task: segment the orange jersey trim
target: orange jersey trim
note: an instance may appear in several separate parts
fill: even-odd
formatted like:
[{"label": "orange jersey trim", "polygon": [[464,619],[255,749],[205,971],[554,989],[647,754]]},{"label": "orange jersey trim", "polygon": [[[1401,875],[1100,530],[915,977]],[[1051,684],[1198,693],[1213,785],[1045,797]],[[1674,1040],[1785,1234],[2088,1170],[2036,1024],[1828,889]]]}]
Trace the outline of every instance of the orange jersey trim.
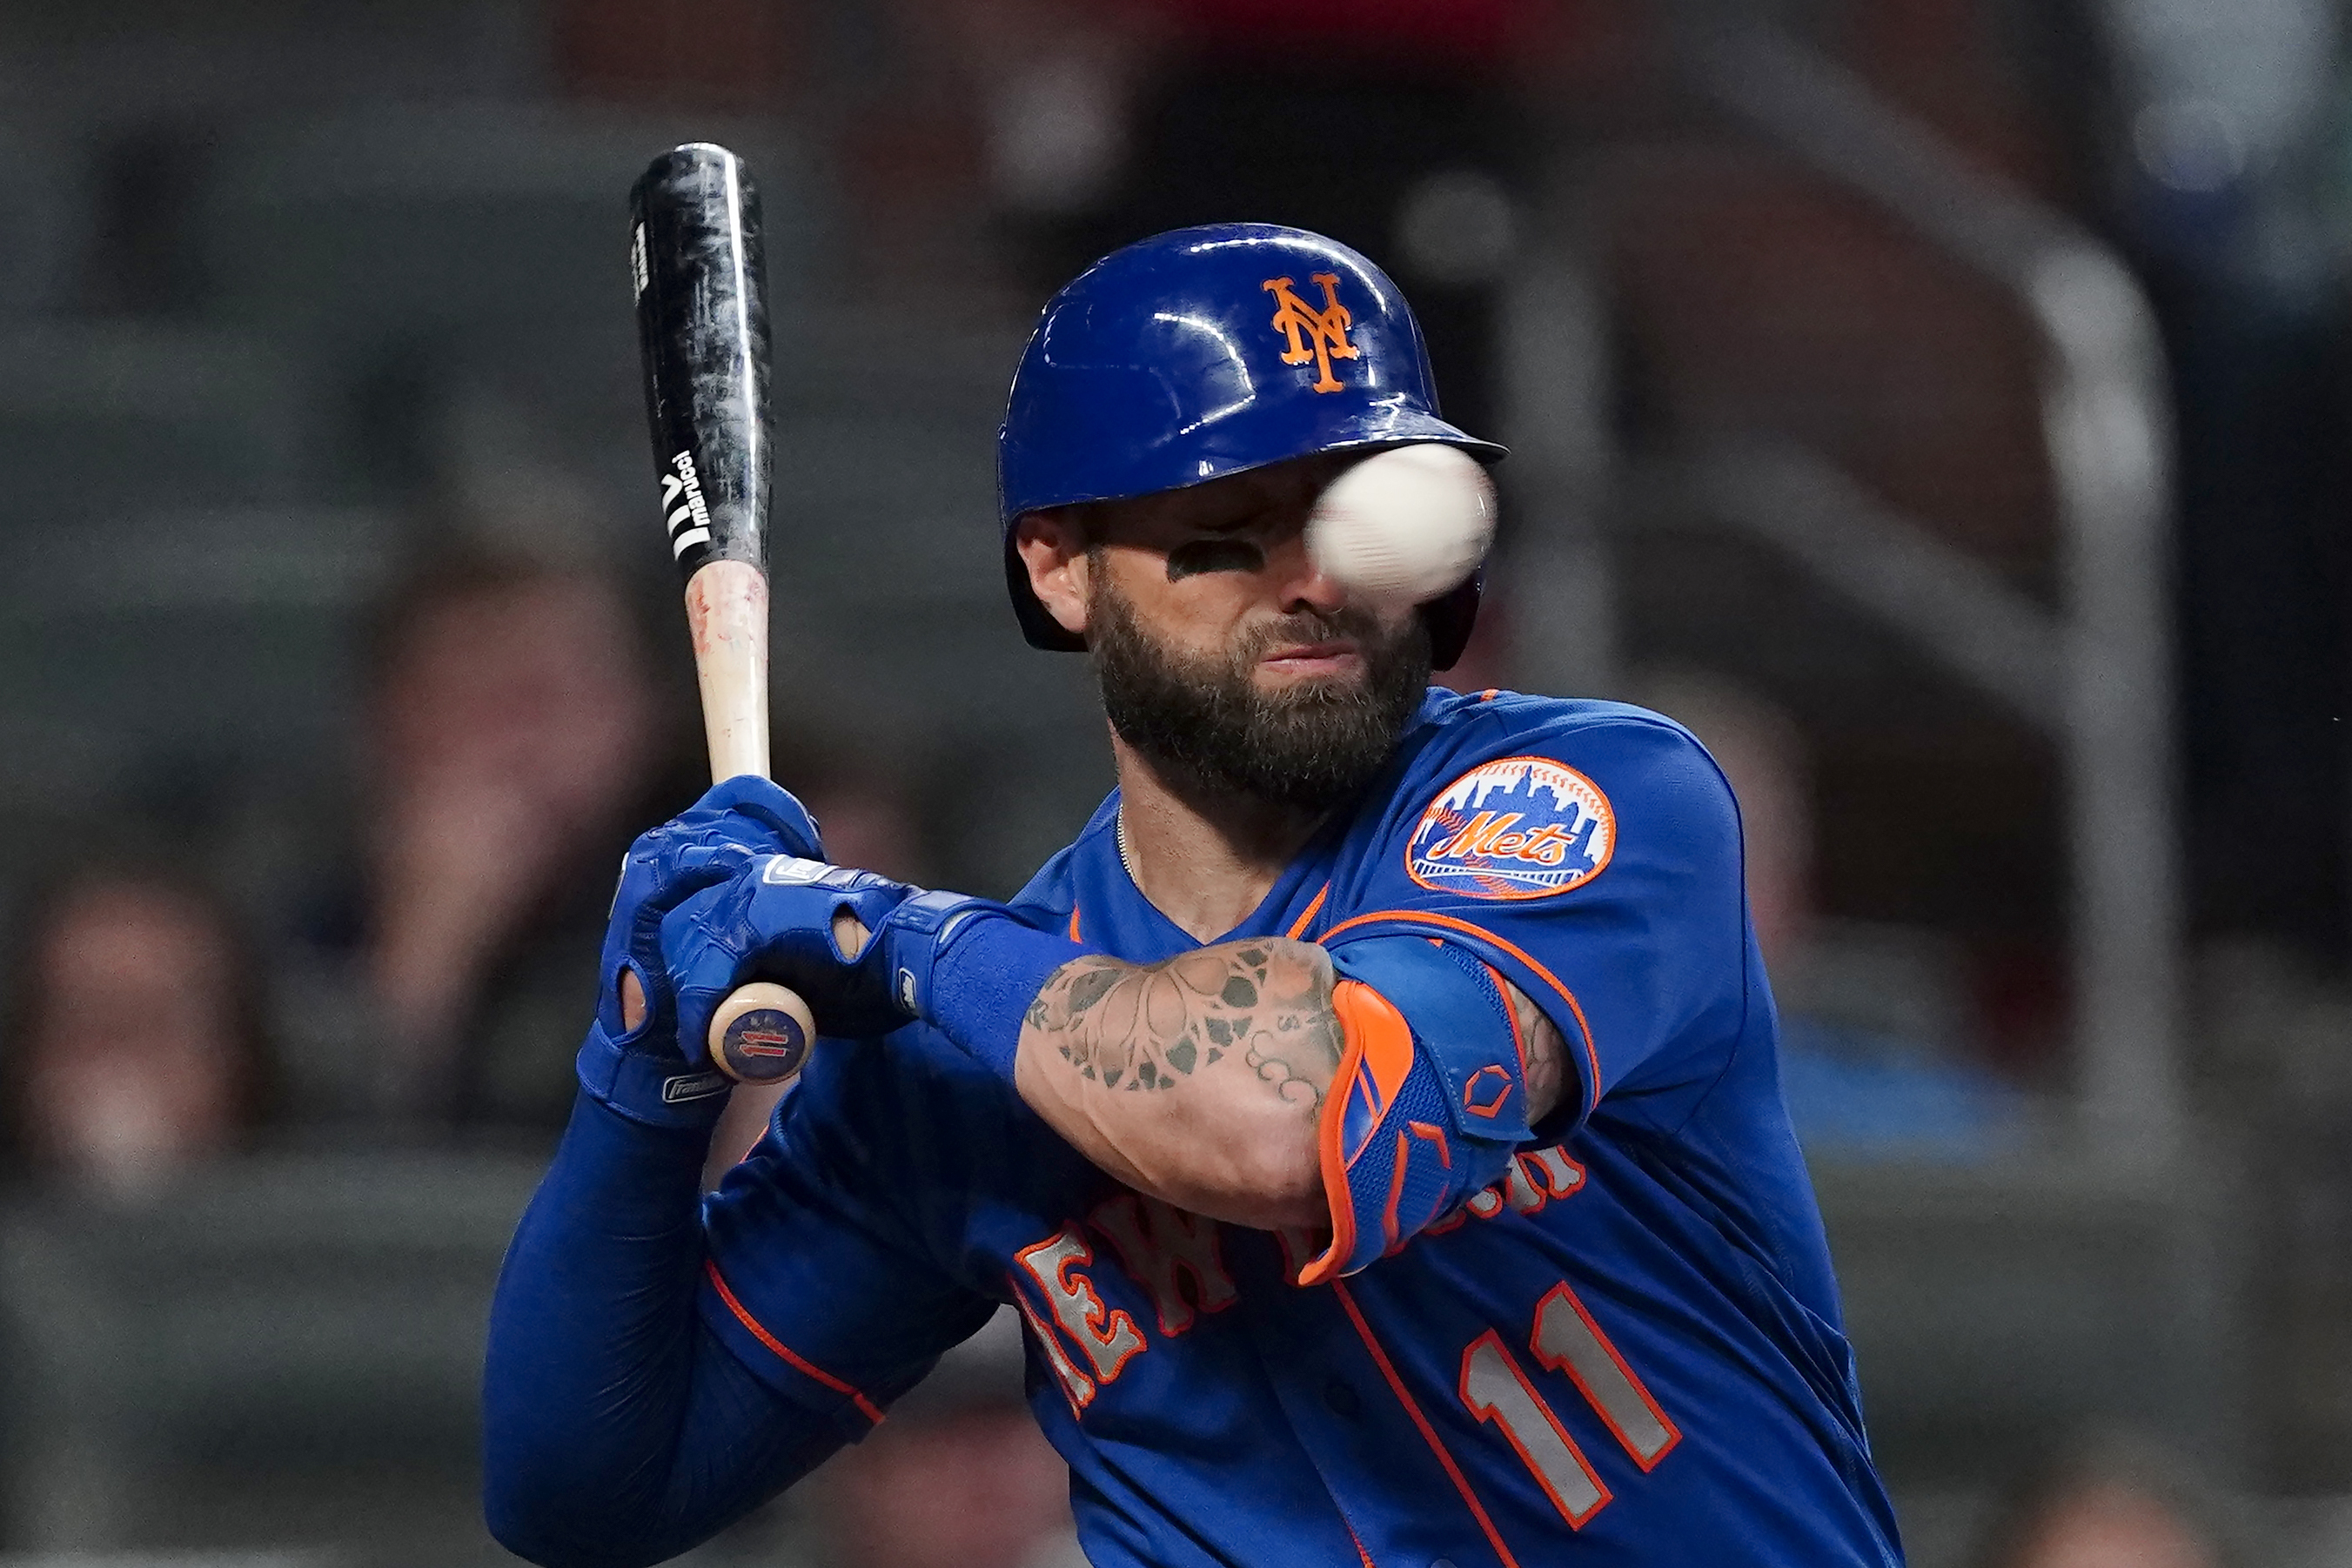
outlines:
[{"label": "orange jersey trim", "polygon": [[723,1301],[736,1318],[762,1345],[796,1370],[823,1385],[848,1396],[862,1414],[877,1426],[884,1418],[884,1412],[851,1384],[824,1372],[791,1350],[757,1321],[740,1303],[720,1274],[713,1259],[705,1258],[706,1274]]},{"label": "orange jersey trim", "polygon": [[1520,1568],[1518,1563],[1503,1541],[1494,1522],[1473,1492],[1463,1472],[1403,1383],[1359,1309],[1344,1281],[1334,1281],[1333,1289],[1363,1343],[1397,1398],[1443,1468],[1506,1568]]},{"label": "orange jersey trim", "polygon": [[1324,934],[1324,943],[1353,926],[1390,920],[1424,923],[1477,937],[1513,956],[1561,996],[1576,1022],[1590,1070],[1587,1110],[1596,1106],[1602,1090],[1601,1073],[1592,1033],[1584,1011],[1571,991],[1546,966],[1517,945],[1467,921],[1437,912],[1393,909],[1360,914],[1341,921]]},{"label": "orange jersey trim", "polygon": [[1307,908],[1286,933],[1286,938],[1299,941],[1323,906],[1330,890],[1328,879],[1312,900]]}]

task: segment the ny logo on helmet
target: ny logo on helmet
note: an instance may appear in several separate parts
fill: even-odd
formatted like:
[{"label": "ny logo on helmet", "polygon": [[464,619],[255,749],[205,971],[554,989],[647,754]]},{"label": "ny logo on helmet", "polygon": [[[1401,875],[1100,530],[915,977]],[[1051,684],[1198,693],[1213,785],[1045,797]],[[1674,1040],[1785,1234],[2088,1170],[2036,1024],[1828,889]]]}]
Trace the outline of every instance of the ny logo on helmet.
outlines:
[{"label": "ny logo on helmet", "polygon": [[1279,358],[1284,364],[1303,365],[1313,360],[1319,374],[1311,386],[1318,393],[1339,392],[1344,384],[1332,374],[1330,360],[1359,358],[1359,351],[1347,339],[1353,317],[1336,297],[1337,274],[1318,273],[1310,279],[1322,287],[1326,306],[1318,311],[1305,302],[1292,290],[1292,279],[1286,277],[1265,280],[1261,287],[1275,295],[1277,307],[1271,325],[1286,335],[1288,347]]}]

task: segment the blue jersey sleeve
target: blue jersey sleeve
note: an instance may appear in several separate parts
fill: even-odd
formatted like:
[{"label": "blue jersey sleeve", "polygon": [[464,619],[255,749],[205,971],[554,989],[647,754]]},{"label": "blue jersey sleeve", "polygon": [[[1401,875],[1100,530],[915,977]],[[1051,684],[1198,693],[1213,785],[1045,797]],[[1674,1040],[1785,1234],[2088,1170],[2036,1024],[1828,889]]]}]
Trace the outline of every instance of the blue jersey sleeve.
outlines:
[{"label": "blue jersey sleeve", "polygon": [[955,1124],[957,1105],[1004,1092],[974,1066],[971,1084],[944,1082],[965,1069],[952,1050],[902,1050],[891,1043],[824,1040],[795,1090],[782,1101],[766,1136],[706,1201],[701,1310],[706,1324],[762,1380],[802,1407],[872,1424],[893,1399],[922,1379],[941,1353],[979,1330],[997,1303],[961,1280],[951,1264],[970,1201],[972,1145]]},{"label": "blue jersey sleeve", "polygon": [[1543,1131],[1581,1121],[1607,1097],[1613,1113],[1643,1118],[1670,1131],[1724,1069],[1749,1007],[1741,835],[1731,791],[1711,758],[1681,727],[1634,708],[1514,699],[1475,715],[1417,757],[1365,850],[1363,884],[1348,901],[1357,910],[1322,933],[1330,947],[1378,934],[1412,933],[1444,941],[1482,960],[1534,1002],[1559,1032],[1578,1080]]},{"label": "blue jersey sleeve", "polygon": [[583,1095],[553,1165],[517,1233],[493,1308],[485,1379],[485,1508],[494,1534],[518,1554],[552,1568],[617,1568],[665,1560],[724,1526],[872,1427],[887,1405],[990,1316],[994,1303],[962,1287],[938,1260],[916,1206],[928,1192],[933,1219],[954,1224],[944,1184],[960,1156],[928,1101],[936,1076],[881,1045],[825,1041],[753,1155],[698,1205],[696,1189],[708,1136],[698,1129],[646,1127]]},{"label": "blue jersey sleeve", "polygon": [[501,1275],[491,1316],[484,1378],[484,1508],[492,1534],[516,1554],[551,1568],[620,1568],[666,1560],[713,1533],[812,1468],[863,1426],[810,1415],[775,1394],[698,1322],[692,1303],[702,1251],[696,1188],[707,1139],[698,1129],[645,1126],[583,1093],[555,1160],[520,1226]]}]

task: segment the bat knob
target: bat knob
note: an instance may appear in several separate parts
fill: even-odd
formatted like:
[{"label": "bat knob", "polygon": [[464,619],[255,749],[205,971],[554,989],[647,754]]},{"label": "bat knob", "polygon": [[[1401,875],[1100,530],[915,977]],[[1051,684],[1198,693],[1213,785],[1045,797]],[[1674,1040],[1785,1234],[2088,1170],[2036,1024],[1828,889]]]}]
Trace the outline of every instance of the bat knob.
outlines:
[{"label": "bat knob", "polygon": [[813,1015],[805,1003],[788,988],[772,983],[756,982],[740,987],[722,1001],[710,1020],[708,1041],[711,1060],[732,1079],[747,1084],[778,1084],[796,1076],[805,1065],[816,1032]]}]

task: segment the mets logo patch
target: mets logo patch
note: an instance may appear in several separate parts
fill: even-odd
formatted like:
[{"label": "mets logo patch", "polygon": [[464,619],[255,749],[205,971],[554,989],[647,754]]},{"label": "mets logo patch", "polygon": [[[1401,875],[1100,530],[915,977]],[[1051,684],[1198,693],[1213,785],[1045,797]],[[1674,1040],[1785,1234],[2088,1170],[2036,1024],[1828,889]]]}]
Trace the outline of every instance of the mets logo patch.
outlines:
[{"label": "mets logo patch", "polygon": [[1405,868],[1414,882],[1433,890],[1489,900],[1527,900],[1563,893],[1593,879],[1605,868],[1614,848],[1615,823],[1610,802],[1591,779],[1546,757],[1520,756],[1488,762],[1460,776],[1438,794],[1424,810],[1405,849]]}]

